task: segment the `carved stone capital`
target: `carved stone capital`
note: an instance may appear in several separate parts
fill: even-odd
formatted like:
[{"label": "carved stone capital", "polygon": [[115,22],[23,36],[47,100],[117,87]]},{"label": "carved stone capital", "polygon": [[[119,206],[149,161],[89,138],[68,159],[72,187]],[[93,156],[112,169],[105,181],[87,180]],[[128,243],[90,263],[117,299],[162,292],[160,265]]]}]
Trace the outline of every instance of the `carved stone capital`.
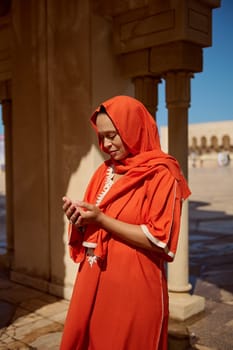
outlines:
[{"label": "carved stone capital", "polygon": [[161,81],[160,77],[146,76],[139,76],[141,77],[137,77],[133,78],[133,82],[135,87],[135,97],[143,103],[147,108],[153,117],[155,117],[157,109],[158,103],[158,85]]},{"label": "carved stone capital", "polygon": [[166,83],[166,101],[167,107],[168,109],[175,108],[185,108],[185,109],[189,108],[190,104],[190,81],[193,76],[193,74],[189,72],[185,72],[181,71],[179,72],[169,72],[164,76]]}]

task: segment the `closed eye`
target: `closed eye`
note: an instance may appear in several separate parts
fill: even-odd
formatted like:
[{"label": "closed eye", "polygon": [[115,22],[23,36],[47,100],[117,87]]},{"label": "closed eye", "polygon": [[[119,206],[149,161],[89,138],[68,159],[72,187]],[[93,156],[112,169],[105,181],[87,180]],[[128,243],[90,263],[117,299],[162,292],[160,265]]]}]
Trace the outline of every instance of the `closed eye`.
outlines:
[{"label": "closed eye", "polygon": [[106,139],[111,141],[115,140],[113,139],[119,134],[115,132],[110,132],[112,133],[100,134],[99,133],[99,138],[102,140]]}]

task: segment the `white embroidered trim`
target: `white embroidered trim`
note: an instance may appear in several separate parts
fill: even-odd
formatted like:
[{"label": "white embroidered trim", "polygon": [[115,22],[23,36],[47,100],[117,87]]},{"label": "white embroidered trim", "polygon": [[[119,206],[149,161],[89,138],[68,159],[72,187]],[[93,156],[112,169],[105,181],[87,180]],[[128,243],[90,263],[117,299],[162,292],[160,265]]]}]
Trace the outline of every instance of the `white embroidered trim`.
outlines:
[{"label": "white embroidered trim", "polygon": [[145,235],[152,243],[161,248],[165,251],[164,252],[172,258],[174,258],[175,254],[168,249],[167,244],[159,240],[151,234],[146,225],[143,224],[139,226],[141,226],[142,230]]},{"label": "white embroidered trim", "polygon": [[[99,194],[98,195],[96,201],[96,206],[98,206],[101,202],[107,193],[110,189],[113,184],[114,170],[113,166],[109,166],[106,172],[106,178],[104,187],[101,193]],[[97,244],[98,243],[88,242],[84,241],[82,244],[83,246],[88,248],[87,251],[87,260],[89,263],[91,267],[92,267],[94,263],[97,263],[98,257],[94,255],[94,250],[92,249],[96,248]]]},{"label": "white embroidered trim", "polygon": [[104,197],[107,193],[113,184],[114,171],[113,166],[109,166],[106,173],[106,179],[104,187],[101,193],[97,195],[96,204],[98,206],[100,204]]},{"label": "white embroidered trim", "polygon": [[90,248],[96,248],[97,247],[97,243],[91,242],[83,241],[82,245],[85,247]]},{"label": "white embroidered trim", "polygon": [[[154,244],[159,247],[163,249],[165,253],[173,259],[174,259],[175,255],[175,254],[168,249],[167,244],[159,240],[151,234],[146,225],[141,225],[141,227],[144,233],[149,240]],[[172,220],[170,228],[169,235],[170,236],[173,223],[174,217],[174,211],[176,195],[177,187],[177,182],[176,180],[175,184],[173,202],[173,213]]]}]

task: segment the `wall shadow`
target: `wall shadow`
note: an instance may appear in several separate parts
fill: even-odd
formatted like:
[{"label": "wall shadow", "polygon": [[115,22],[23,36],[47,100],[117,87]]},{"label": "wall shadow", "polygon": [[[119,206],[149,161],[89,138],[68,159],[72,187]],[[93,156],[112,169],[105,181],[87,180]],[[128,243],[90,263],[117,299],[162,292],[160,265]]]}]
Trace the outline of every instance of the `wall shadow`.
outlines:
[{"label": "wall shadow", "polygon": [[[209,203],[205,202],[189,201],[189,271],[190,281],[193,287],[193,291],[196,295],[197,280],[199,279],[209,284],[216,286],[216,290],[223,289],[233,294],[233,281],[232,277],[233,267],[233,215],[230,215],[223,211],[214,211],[206,210],[205,208]],[[214,297],[215,300],[221,297],[217,291]],[[202,295],[206,297],[212,297],[209,295]]]}]

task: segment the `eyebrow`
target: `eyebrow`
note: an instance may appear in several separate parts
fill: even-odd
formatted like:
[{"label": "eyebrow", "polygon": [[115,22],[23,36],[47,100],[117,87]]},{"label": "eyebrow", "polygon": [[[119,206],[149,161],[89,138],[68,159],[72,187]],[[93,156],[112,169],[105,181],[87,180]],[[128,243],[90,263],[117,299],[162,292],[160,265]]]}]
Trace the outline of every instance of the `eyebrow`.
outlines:
[{"label": "eyebrow", "polygon": [[99,135],[110,134],[117,134],[119,133],[115,130],[105,130],[107,131],[102,131],[98,132]]}]

